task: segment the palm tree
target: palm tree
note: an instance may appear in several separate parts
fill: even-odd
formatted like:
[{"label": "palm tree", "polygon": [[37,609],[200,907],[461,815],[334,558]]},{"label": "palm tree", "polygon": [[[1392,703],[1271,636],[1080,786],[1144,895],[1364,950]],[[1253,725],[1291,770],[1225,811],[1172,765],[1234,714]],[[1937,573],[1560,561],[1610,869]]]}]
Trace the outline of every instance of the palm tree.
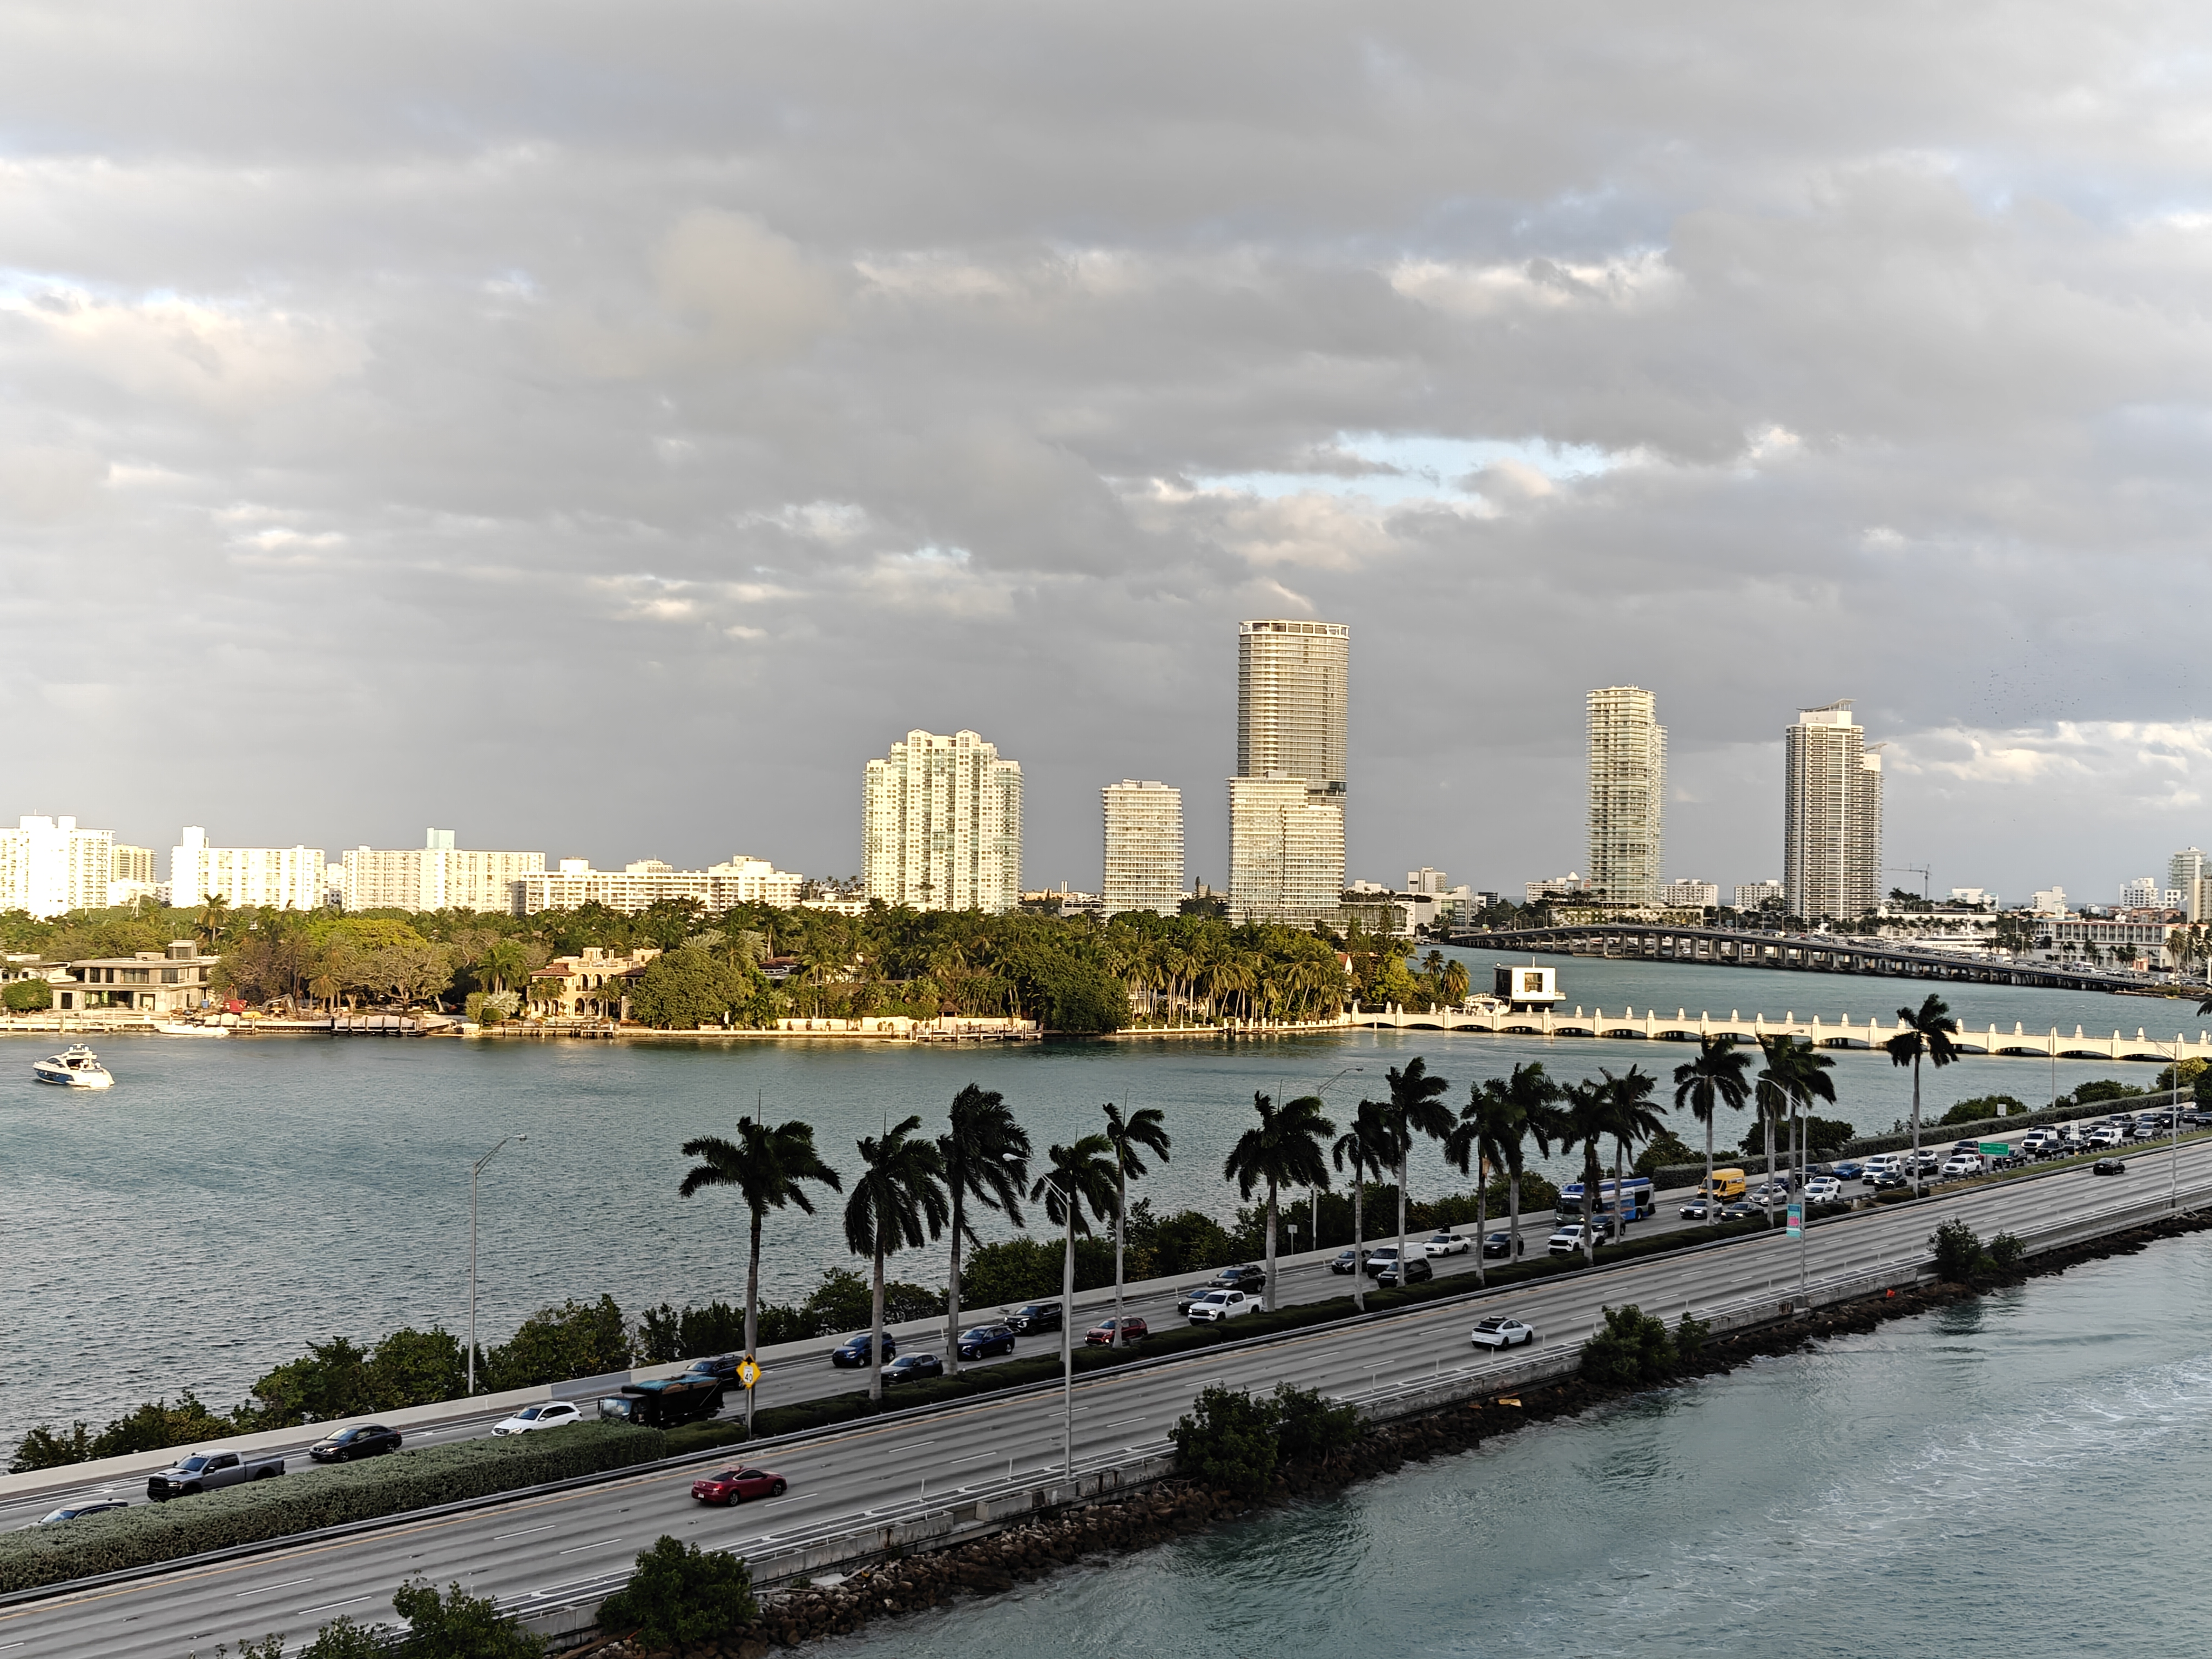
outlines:
[{"label": "palm tree", "polygon": [[[735,1141],[703,1136],[684,1143],[683,1155],[704,1160],[688,1172],[679,1186],[679,1196],[687,1198],[706,1187],[734,1187],[750,1214],[744,1309],[744,1349],[750,1358],[757,1349],[759,1266],[763,1220],[768,1211],[793,1206],[811,1215],[814,1209],[802,1182],[818,1182],[835,1190],[842,1188],[841,1176],[822,1161],[815,1147],[811,1126],[797,1119],[773,1127],[750,1116],[739,1117]],[[749,1417],[752,1395],[747,1391]]]},{"label": "palm tree", "polygon": [[1826,1074],[1833,1066],[1833,1060],[1814,1049],[1810,1041],[1782,1036],[1771,1052],[1770,1069],[1782,1092],[1790,1112],[1793,1165],[1801,1176],[1805,1159],[1805,1140],[1812,1103],[1818,1098],[1833,1105],[1836,1098],[1832,1079]]},{"label": "palm tree", "polygon": [[1599,1147],[1612,1130],[1613,1115],[1608,1086],[1585,1081],[1564,1086],[1562,1096],[1566,1104],[1553,1117],[1553,1134],[1563,1154],[1578,1150],[1583,1153],[1581,1212],[1582,1236],[1587,1262],[1594,1262],[1595,1243],[1591,1226],[1593,1201],[1602,1175]]},{"label": "palm tree", "polygon": [[1017,1228],[1024,1224],[1019,1202],[1032,1150],[1029,1137],[1016,1121],[999,1091],[982,1090],[972,1082],[957,1094],[950,1109],[951,1130],[936,1141],[951,1203],[951,1252],[945,1359],[950,1375],[959,1375],[958,1335],[962,1306],[960,1286],[963,1243],[979,1243],[966,1214],[966,1200],[971,1197],[985,1206],[1004,1210]]},{"label": "palm tree", "polygon": [[1370,1102],[1360,1102],[1352,1124],[1334,1144],[1331,1153],[1335,1168],[1343,1171],[1348,1164],[1354,1185],[1355,1236],[1353,1244],[1353,1291],[1356,1308],[1364,1313],[1364,1190],[1369,1176],[1378,1176],[1388,1163],[1388,1135],[1381,1108]]},{"label": "palm tree", "polygon": [[1922,1192],[1920,1158],[1921,1104],[1920,1062],[1924,1054],[1939,1070],[1960,1057],[1952,1039],[1959,1031],[1958,1021],[1949,1017],[1947,1004],[1930,992],[1917,1013],[1904,1006],[1897,1011],[1902,1030],[1884,1044],[1894,1065],[1913,1066],[1913,1098],[1912,1109],[1914,1188],[1916,1197]]},{"label": "palm tree", "polygon": [[1323,1115],[1319,1096],[1302,1096],[1276,1108],[1268,1094],[1255,1092],[1254,1105],[1261,1121],[1240,1137],[1224,1164],[1223,1178],[1237,1182],[1240,1195],[1248,1200],[1255,1184],[1264,1184],[1267,1189],[1264,1305],[1267,1312],[1275,1310],[1278,1196],[1282,1187],[1302,1186],[1325,1188],[1329,1184],[1327,1160],[1322,1149],[1325,1139],[1334,1133],[1334,1123]]},{"label": "palm tree", "polygon": [[1527,1141],[1534,1139],[1540,1155],[1548,1157],[1559,1130],[1556,1103],[1561,1097],[1560,1086],[1546,1074],[1540,1061],[1516,1065],[1509,1080],[1488,1079],[1484,1086],[1498,1098],[1492,1109],[1495,1141],[1507,1173],[1510,1240],[1509,1261],[1518,1261],[1521,1250],[1520,1220],[1521,1189]]},{"label": "palm tree", "polygon": [[1158,1109],[1139,1109],[1125,1117],[1118,1106],[1109,1102],[1103,1107],[1108,1126],[1105,1135],[1112,1151],[1115,1176],[1115,1193],[1114,1206],[1115,1262],[1115,1309],[1111,1347],[1125,1346],[1121,1328],[1122,1316],[1127,1182],[1132,1176],[1142,1177],[1148,1170],[1138,1154],[1144,1149],[1152,1152],[1164,1163],[1168,1161],[1170,1139],[1164,1126],[1164,1114]]},{"label": "palm tree", "polygon": [[1382,1107],[1389,1142],[1395,1155],[1398,1188],[1397,1207],[1397,1237],[1401,1287],[1407,1283],[1404,1266],[1407,1257],[1406,1223],[1408,1154],[1413,1136],[1418,1133],[1440,1140],[1450,1133],[1455,1120],[1452,1111],[1440,1098],[1449,1087],[1446,1079],[1428,1075],[1424,1057],[1415,1056],[1401,1072],[1394,1066],[1387,1073],[1390,1098]]},{"label": "palm tree", "polygon": [[1443,1143],[1446,1159],[1464,1174],[1472,1170],[1476,1186],[1478,1208],[1476,1262],[1479,1285],[1486,1287],[1486,1256],[1487,1180],[1489,1167],[1502,1161],[1502,1146],[1498,1138],[1504,1092],[1495,1079],[1471,1085],[1468,1103],[1461,1110],[1458,1121]]},{"label": "palm tree", "polygon": [[1707,1224],[1717,1224],[1718,1206],[1714,1201],[1712,1182],[1714,1125],[1717,1107],[1723,1102],[1733,1109],[1742,1110],[1751,1091],[1744,1075],[1751,1058],[1724,1035],[1710,1035],[1701,1039],[1698,1059],[1677,1066],[1674,1072],[1675,1106],[1686,1106],[1705,1127],[1705,1203]]},{"label": "palm tree", "polygon": [[926,1234],[932,1243],[940,1237],[951,1213],[944,1183],[944,1164],[937,1147],[915,1135],[921,1119],[912,1115],[887,1128],[883,1139],[862,1138],[856,1144],[863,1166],[842,1216],[846,1242],[852,1253],[871,1258],[872,1265],[872,1335],[870,1347],[870,1399],[881,1401],[885,1258],[902,1246],[920,1248]]},{"label": "palm tree", "polygon": [[1766,1225],[1772,1226],[1771,1196],[1777,1174],[1776,1128],[1790,1106],[1789,1085],[1792,1077],[1788,1054],[1792,1040],[1786,1036],[1760,1036],[1758,1040],[1769,1064],[1757,1074],[1754,1091],[1764,1135],[1767,1168],[1765,1186],[1771,1200],[1763,1211]]},{"label": "palm tree", "polygon": [[1047,1152],[1049,1171],[1033,1183],[1030,1196],[1042,1200],[1048,1219],[1066,1229],[1061,1319],[1064,1378],[1072,1377],[1072,1332],[1074,1318],[1074,1241],[1079,1230],[1088,1236],[1090,1230],[1081,1211],[1086,1202],[1093,1217],[1103,1219],[1109,1212],[1117,1185],[1111,1161],[1111,1145],[1105,1135],[1084,1136],[1067,1147],[1054,1143]]},{"label": "palm tree", "polygon": [[1620,1079],[1601,1069],[1610,1119],[1607,1132],[1614,1143],[1614,1195],[1610,1231],[1613,1243],[1623,1237],[1624,1165],[1628,1152],[1638,1143],[1651,1139],[1664,1132],[1663,1108],[1654,1109],[1649,1103],[1657,1081],[1633,1066]]}]

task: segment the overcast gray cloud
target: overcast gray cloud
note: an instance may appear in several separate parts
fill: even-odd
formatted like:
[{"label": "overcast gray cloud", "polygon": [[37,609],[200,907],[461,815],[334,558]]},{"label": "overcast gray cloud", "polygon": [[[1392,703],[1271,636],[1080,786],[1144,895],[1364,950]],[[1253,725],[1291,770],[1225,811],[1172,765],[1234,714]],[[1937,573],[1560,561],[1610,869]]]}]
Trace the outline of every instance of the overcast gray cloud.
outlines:
[{"label": "overcast gray cloud", "polygon": [[690,862],[744,849],[822,875],[857,869],[860,766],[909,726],[976,727],[1028,769],[1030,878],[1096,882],[1097,784],[1133,774],[1186,787],[1194,873],[1222,878],[1238,618],[1310,613],[1353,626],[1353,871],[1435,863],[1490,885],[1581,866],[1581,692],[1613,680],[1654,687],[1674,735],[1669,871],[1731,881],[1779,873],[1779,734],[1794,708],[1850,695],[1888,750],[1891,862],[1935,864],[1938,883],[2104,893],[2212,829],[2212,708],[2198,695],[2212,370],[2212,23],[2184,6],[1529,7],[479,5],[0,7],[0,514],[10,700],[2,813],[68,811],[161,846],[187,821],[225,841],[406,843],[434,822],[476,845]]}]

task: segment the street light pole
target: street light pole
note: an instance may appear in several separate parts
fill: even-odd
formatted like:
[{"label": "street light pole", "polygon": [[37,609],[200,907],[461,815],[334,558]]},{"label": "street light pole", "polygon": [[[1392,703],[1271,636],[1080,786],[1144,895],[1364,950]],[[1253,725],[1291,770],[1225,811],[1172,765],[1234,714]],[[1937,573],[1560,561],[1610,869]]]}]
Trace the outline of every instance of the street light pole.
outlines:
[{"label": "street light pole", "polygon": [[485,1167],[510,1139],[526,1143],[526,1134],[506,1138],[472,1164],[471,1182],[471,1225],[470,1279],[466,1395],[472,1397],[474,1393],[474,1362],[477,1350],[476,1322],[477,1258],[477,1181]]}]

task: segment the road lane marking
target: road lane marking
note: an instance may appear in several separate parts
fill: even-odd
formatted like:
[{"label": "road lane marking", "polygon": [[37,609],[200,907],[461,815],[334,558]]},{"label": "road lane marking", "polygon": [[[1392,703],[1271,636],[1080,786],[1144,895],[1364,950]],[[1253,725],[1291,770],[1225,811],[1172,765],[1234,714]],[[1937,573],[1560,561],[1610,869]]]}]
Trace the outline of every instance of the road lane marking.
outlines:
[{"label": "road lane marking", "polygon": [[963,1464],[981,1461],[996,1461],[998,1455],[995,1452],[980,1454],[951,1461],[946,1466],[947,1468],[958,1467]]},{"label": "road lane marking", "polygon": [[579,1553],[590,1549],[621,1542],[619,1536],[596,1540],[592,1543],[572,1547],[557,1553],[561,1556]]},{"label": "road lane marking", "polygon": [[559,1523],[556,1522],[520,1531],[510,1532],[494,1535],[493,1541],[501,1541],[515,1537],[531,1535],[556,1528]]},{"label": "road lane marking", "polygon": [[365,1595],[345,1600],[295,1610],[293,1616],[306,1616],[324,1611],[369,1601],[374,1598]]},{"label": "road lane marking", "polygon": [[277,1589],[316,1582],[313,1577],[304,1577],[234,1593],[234,1600],[265,1593]]},{"label": "road lane marking", "polygon": [[1146,1421],[1152,1413],[1147,1413],[1095,1426],[1094,1431],[1101,1431],[1131,1423]]}]

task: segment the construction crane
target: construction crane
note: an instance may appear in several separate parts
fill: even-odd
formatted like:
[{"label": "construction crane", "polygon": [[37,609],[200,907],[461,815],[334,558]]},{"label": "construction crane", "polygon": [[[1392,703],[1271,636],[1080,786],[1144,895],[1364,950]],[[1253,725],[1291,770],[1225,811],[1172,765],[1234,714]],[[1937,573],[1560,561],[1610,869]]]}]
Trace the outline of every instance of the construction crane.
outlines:
[{"label": "construction crane", "polygon": [[1923,886],[1923,902],[1931,902],[1930,885],[1932,881],[1932,872],[1929,866],[1885,866],[1885,873],[1914,873],[1922,876]]}]

